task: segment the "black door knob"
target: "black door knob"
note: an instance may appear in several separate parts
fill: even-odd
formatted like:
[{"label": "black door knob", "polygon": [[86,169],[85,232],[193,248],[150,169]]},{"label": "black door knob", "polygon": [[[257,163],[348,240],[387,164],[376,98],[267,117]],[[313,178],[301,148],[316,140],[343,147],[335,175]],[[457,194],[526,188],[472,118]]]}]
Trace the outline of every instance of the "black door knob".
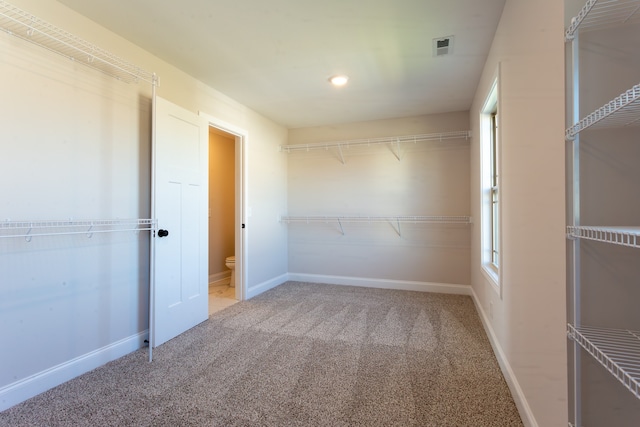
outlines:
[{"label": "black door knob", "polygon": [[160,229],[158,232],[158,236],[161,237],[165,237],[169,235],[169,234],[168,230]]}]

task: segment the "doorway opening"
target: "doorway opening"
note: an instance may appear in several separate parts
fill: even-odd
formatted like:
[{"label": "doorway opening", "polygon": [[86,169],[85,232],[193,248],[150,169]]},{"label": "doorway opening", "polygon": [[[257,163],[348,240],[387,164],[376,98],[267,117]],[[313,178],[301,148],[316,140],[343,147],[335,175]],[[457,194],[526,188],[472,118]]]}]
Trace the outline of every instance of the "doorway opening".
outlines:
[{"label": "doorway opening", "polygon": [[210,125],[209,132],[208,189],[209,187],[208,222],[209,315],[219,311],[237,302],[235,287],[235,219],[235,136]]},{"label": "doorway opening", "polygon": [[[208,214],[209,238],[209,315],[244,299],[246,294],[246,249],[244,233],[244,146],[246,139],[246,132],[222,123],[211,117],[206,117],[209,121],[209,156],[208,160],[209,198]],[[234,286],[229,286],[232,279]]]}]

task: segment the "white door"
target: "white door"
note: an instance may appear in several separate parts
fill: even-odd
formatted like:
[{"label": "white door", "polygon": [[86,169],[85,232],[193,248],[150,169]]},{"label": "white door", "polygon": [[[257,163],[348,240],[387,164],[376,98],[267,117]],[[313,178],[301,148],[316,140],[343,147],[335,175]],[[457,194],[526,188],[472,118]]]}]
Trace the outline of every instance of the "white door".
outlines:
[{"label": "white door", "polygon": [[158,220],[158,232],[155,237],[154,266],[155,289],[152,293],[151,322],[151,347],[158,346],[208,318],[208,225],[207,221],[208,195],[207,171],[208,163],[208,124],[199,116],[160,98],[156,98],[155,119],[154,176],[153,217]]}]

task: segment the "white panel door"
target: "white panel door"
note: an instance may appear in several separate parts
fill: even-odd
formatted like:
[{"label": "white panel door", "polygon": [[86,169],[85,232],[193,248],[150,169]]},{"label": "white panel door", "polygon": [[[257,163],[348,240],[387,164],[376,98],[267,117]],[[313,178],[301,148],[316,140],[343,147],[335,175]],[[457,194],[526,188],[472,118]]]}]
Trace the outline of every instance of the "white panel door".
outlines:
[{"label": "white panel door", "polygon": [[155,119],[155,161],[154,216],[158,221],[158,232],[155,238],[155,291],[153,296],[152,335],[151,346],[158,346],[208,318],[208,225],[207,221],[208,199],[208,124],[197,115],[161,98],[156,98]]}]

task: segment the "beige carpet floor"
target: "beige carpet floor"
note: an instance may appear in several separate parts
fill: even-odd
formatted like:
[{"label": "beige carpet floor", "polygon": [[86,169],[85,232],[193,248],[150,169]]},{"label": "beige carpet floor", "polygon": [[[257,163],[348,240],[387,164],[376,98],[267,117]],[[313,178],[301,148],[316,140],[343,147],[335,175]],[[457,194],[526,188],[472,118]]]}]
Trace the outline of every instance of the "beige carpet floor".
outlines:
[{"label": "beige carpet floor", "polygon": [[0,413],[0,426],[440,426],[523,426],[471,299],[463,296],[288,282],[248,301],[238,303],[211,316],[208,320],[154,350],[154,362],[148,363],[146,349],[139,350]]}]

